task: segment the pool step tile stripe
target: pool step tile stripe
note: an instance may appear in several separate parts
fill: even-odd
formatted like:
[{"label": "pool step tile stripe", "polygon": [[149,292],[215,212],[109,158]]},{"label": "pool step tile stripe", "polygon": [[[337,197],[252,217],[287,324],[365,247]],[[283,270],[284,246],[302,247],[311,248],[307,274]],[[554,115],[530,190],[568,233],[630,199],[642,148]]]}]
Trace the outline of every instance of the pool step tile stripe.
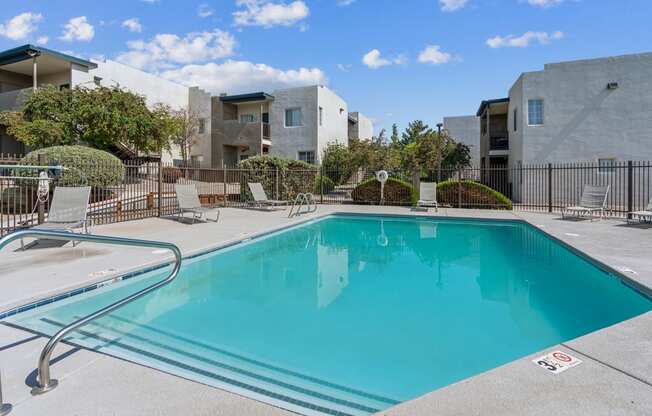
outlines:
[{"label": "pool step tile stripe", "polygon": [[[296,383],[291,383],[280,377],[273,378],[268,375],[241,368],[185,351],[181,351],[177,348],[120,331],[114,331],[109,327],[103,326],[96,332],[97,323],[91,323],[86,328],[76,332],[76,336],[70,342],[102,351],[102,346],[110,345],[113,352],[116,347],[126,352],[124,358],[155,367],[150,360],[155,360],[163,365],[181,369],[208,379],[207,384],[211,384],[210,380],[229,385],[311,410],[319,414],[360,416],[375,413],[382,409],[389,407],[388,403],[371,403],[367,400],[354,402],[348,395],[330,391],[322,386],[312,386],[304,381],[300,384],[293,380]],[[43,322],[57,328],[63,327],[62,323],[43,317]]]}]

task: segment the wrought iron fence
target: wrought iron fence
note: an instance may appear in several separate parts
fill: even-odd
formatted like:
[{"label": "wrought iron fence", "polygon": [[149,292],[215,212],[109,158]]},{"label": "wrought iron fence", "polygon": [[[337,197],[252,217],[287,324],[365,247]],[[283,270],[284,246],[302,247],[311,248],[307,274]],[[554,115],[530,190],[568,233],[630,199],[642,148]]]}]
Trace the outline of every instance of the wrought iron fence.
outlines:
[{"label": "wrought iron fence", "polygon": [[[370,171],[328,170],[321,168],[295,170],[265,169],[248,170],[235,168],[219,169],[177,166],[152,162],[129,162],[118,164],[104,164],[93,161],[83,161],[71,166],[60,175],[51,175],[51,188],[59,186],[91,185],[93,190],[89,207],[89,216],[93,225],[170,215],[177,213],[174,183],[191,183],[196,185],[202,203],[208,205],[239,207],[247,206],[252,199],[246,183],[260,181],[269,199],[293,200],[298,193],[312,192],[317,202],[324,204],[377,204],[381,202],[379,192],[360,192],[360,185],[380,187],[374,179],[375,173]],[[435,170],[423,177],[403,172],[390,172],[390,177],[402,182],[386,186],[384,204],[410,205],[413,201],[410,194],[405,192],[405,184],[417,187],[419,181],[439,182],[439,201],[441,205],[459,208],[486,208],[554,212],[578,203],[585,185],[610,185],[607,203],[608,215],[625,218],[629,212],[645,209],[652,194],[652,163],[645,161],[613,162],[607,166],[594,163],[567,163],[512,166],[471,167]],[[11,168],[20,158],[0,156],[0,165],[6,166],[0,173],[0,235],[46,221],[50,200],[39,200],[36,191],[38,169],[28,174]]]}]

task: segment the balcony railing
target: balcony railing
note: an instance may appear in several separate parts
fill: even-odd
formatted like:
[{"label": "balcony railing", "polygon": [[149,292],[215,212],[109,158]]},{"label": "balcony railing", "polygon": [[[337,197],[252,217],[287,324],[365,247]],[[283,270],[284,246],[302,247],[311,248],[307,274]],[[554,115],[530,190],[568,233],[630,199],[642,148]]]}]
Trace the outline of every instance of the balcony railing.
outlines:
[{"label": "balcony railing", "polygon": [[509,150],[509,141],[508,137],[491,137],[490,139],[490,143],[489,150]]}]

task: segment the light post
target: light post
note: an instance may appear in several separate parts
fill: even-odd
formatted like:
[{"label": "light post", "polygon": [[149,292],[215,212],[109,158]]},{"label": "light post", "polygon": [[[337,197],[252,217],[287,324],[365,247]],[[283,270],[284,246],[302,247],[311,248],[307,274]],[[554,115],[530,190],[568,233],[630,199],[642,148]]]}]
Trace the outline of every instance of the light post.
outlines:
[{"label": "light post", "polygon": [[441,181],[441,161],[442,157],[441,140],[441,130],[443,126],[443,123],[439,123],[436,125],[438,129],[437,146],[438,167],[437,182],[440,183]]}]

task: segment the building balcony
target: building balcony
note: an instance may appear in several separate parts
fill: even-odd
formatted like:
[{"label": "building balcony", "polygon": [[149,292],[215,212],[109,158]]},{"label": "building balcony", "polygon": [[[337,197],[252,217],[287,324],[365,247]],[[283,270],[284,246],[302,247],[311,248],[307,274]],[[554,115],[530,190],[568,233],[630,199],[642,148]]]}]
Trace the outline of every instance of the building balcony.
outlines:
[{"label": "building balcony", "polygon": [[509,140],[507,136],[506,135],[504,136],[492,137],[490,138],[489,149],[491,151],[500,151],[509,150]]}]

